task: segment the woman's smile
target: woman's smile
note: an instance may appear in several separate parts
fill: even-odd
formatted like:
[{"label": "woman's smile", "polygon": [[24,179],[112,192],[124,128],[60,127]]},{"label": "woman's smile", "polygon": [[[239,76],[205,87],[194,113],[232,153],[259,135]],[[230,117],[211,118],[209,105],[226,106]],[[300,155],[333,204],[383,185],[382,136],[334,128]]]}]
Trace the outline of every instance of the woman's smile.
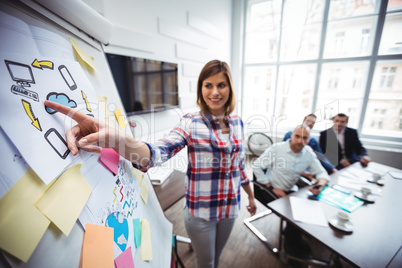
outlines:
[{"label": "woman's smile", "polygon": [[227,78],[225,74],[221,72],[215,75],[209,77],[203,81],[202,88],[202,95],[205,102],[206,103],[211,114],[215,116],[224,116],[226,109],[226,104],[229,98],[230,91],[230,87]]}]

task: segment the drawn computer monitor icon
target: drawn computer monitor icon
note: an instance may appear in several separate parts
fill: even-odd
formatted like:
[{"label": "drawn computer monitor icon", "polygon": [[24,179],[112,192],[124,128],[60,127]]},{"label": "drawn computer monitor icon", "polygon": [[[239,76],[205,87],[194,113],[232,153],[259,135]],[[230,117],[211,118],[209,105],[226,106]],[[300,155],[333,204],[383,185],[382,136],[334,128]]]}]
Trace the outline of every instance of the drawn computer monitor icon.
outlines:
[{"label": "drawn computer monitor icon", "polygon": [[29,84],[34,84],[35,82],[33,74],[31,69],[29,65],[24,64],[7,60],[5,60],[6,65],[10,74],[12,79],[20,85],[24,87],[28,87],[32,86]]},{"label": "drawn computer monitor icon", "polygon": [[27,89],[24,87],[31,87],[31,84],[35,84],[34,76],[31,69],[29,65],[24,64],[7,60],[4,61],[6,65],[9,73],[13,81],[17,82],[17,85],[11,85],[11,91],[12,93],[26,97],[39,102],[39,95],[35,92]]},{"label": "drawn computer monitor icon", "polygon": [[74,90],[77,89],[77,86],[74,80],[69,71],[65,65],[60,65],[58,68],[58,69],[62,76],[65,82],[70,89],[70,90]]}]

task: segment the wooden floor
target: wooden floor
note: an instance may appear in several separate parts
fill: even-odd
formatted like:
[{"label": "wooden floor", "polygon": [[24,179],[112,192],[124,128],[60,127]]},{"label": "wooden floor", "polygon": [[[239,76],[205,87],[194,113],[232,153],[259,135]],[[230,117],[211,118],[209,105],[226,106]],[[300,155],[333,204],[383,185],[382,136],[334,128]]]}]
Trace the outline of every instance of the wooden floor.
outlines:
[{"label": "wooden floor", "polygon": [[[251,267],[249,268],[268,267],[277,268],[292,267],[280,262],[279,258],[268,250],[262,243],[246,226],[242,221],[249,216],[249,215],[245,208],[246,204],[243,200],[247,202],[247,198],[242,198],[242,213],[236,221],[235,225],[227,244],[222,254],[219,267],[224,268]],[[175,234],[188,237],[185,228],[183,218],[183,199],[165,212],[166,216],[173,224],[173,229]],[[195,267],[195,254],[190,248],[188,244],[178,242],[178,254],[186,268]],[[274,241],[278,239],[279,222],[279,218],[273,214],[272,214],[264,218],[264,223],[268,225],[265,221],[269,217],[273,225],[269,224],[272,232],[271,234],[264,234],[270,241]],[[259,213],[265,209],[259,202],[258,211]],[[261,222],[256,221],[255,225],[258,229],[258,224]]]},{"label": "wooden floor", "polygon": [[[250,215],[245,208],[248,204],[247,195],[242,189],[241,200],[241,211],[227,244],[222,254],[219,267],[222,268],[229,268],[246,267],[255,268],[264,267],[281,268],[292,267],[281,262],[278,256],[269,251],[265,246],[246,226],[243,222],[244,219],[250,217]],[[188,237],[185,229],[183,217],[183,208],[185,200],[183,198],[165,212],[166,217],[173,223],[173,229],[175,234]],[[276,246],[278,246],[279,236],[279,217],[272,214],[252,223],[257,227],[262,224],[269,226],[267,233],[262,233]],[[190,268],[195,267],[195,254],[190,248],[188,244],[182,243],[178,243],[178,253],[185,267]],[[268,209],[257,201],[257,213]],[[252,174],[251,170],[250,162],[246,162],[249,176]]]},{"label": "wooden floor", "polygon": [[[226,246],[221,257],[219,268],[258,268],[262,267],[277,268],[283,268],[292,267],[292,265],[286,263],[283,256],[281,257],[272,253],[248,228],[242,221],[250,216],[246,209],[248,204],[247,195],[242,188],[241,193],[241,210]],[[253,225],[259,230],[265,230],[262,233],[268,240],[272,244],[277,247],[279,246],[279,231],[280,219],[274,213],[253,222]],[[169,221],[173,223],[173,232],[177,235],[188,237],[184,224],[183,216],[184,198],[164,212]],[[196,267],[195,262],[195,255],[187,243],[177,243],[178,254],[186,268],[191,268]],[[330,252],[317,242],[306,239],[311,247],[313,252],[314,257],[326,260],[329,259]],[[247,173],[250,178],[252,174],[251,160],[247,158],[246,165]],[[257,214],[268,209],[256,200],[257,206]],[[341,260],[342,267],[347,268],[352,266]],[[301,267],[320,267],[315,265],[311,266],[304,265]]]}]

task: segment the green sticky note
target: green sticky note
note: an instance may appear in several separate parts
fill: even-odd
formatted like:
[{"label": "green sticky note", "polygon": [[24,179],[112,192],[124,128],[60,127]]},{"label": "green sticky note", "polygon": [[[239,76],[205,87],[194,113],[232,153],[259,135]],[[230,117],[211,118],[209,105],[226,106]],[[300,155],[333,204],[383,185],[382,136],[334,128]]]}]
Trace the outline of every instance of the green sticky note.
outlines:
[{"label": "green sticky note", "polygon": [[138,248],[141,244],[141,222],[139,218],[134,218],[136,219],[133,219],[134,238],[134,243],[136,248]]}]

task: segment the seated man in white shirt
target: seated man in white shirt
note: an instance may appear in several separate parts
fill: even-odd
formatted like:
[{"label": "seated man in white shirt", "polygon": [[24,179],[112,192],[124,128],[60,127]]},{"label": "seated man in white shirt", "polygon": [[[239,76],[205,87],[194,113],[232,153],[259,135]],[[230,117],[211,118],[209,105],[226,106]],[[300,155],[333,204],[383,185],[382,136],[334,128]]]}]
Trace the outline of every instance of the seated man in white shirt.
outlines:
[{"label": "seated man in white shirt", "polygon": [[286,141],[277,143],[270,147],[258,158],[253,162],[253,171],[256,177],[257,181],[263,184],[272,191],[279,197],[285,196],[292,188],[296,183],[303,172],[307,169],[317,178],[316,187],[309,189],[314,194],[317,196],[330,179],[327,173],[320,163],[312,149],[308,146],[304,146],[309,143],[310,128],[306,125],[300,125],[295,128],[291,136],[291,139]]},{"label": "seated man in white shirt", "polygon": [[[291,135],[291,139],[286,141],[277,143],[270,147],[258,158],[253,162],[253,171],[257,181],[263,184],[279,198],[289,194],[303,172],[308,168],[317,180],[316,184],[309,189],[314,195],[318,195],[329,180],[329,176],[320,163],[312,149],[308,146],[306,146],[309,142],[310,128],[306,125],[298,125]],[[305,255],[308,246],[302,241],[300,232],[289,223],[285,231],[285,246],[292,247],[285,250],[289,251],[294,250],[291,254],[296,255]],[[292,242],[291,246],[286,242]]]}]

